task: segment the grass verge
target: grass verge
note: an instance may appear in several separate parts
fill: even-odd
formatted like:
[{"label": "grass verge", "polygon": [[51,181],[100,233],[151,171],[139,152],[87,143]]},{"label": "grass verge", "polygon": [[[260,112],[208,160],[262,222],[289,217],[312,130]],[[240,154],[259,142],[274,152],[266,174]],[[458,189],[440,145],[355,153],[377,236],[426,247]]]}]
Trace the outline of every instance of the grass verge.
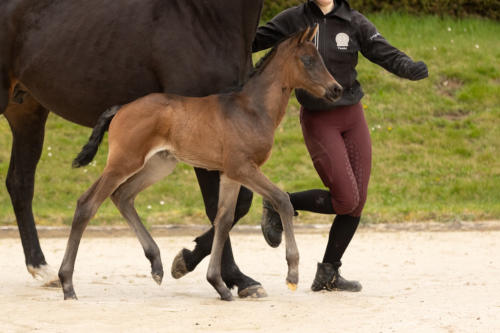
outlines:
[{"label": "grass verge", "polygon": [[[364,222],[386,222],[436,220],[443,221],[500,219],[500,73],[500,45],[497,41],[500,34],[500,24],[494,21],[479,19],[457,19],[376,14],[369,17],[389,41],[416,60],[423,60],[429,65],[430,77],[426,81],[412,82],[400,79],[360,57],[359,77],[366,94],[363,102],[373,141],[373,167],[368,199],[363,218]],[[105,141],[94,163],[86,168],[71,170],[71,161],[86,141],[90,131],[51,115],[48,122],[44,149],[37,173],[34,206],[37,223],[43,225],[61,225],[70,223],[78,196],[85,191],[98,176],[105,163],[107,148]],[[189,166],[179,165],[174,174],[141,194],[137,200],[137,207],[146,224],[205,223],[203,204],[193,171]],[[315,172],[303,142],[300,130],[297,101],[292,98],[285,120],[278,129],[272,157],[262,170],[284,190],[293,191],[324,187]],[[0,181],[4,184],[10,155],[11,135],[6,120],[0,121]],[[15,224],[15,219],[5,186],[0,192],[0,225]],[[108,200],[91,224],[112,224],[123,220]],[[243,223],[258,223],[261,211],[260,198],[256,198],[249,214],[243,219]],[[299,223],[317,223],[330,221],[331,217],[304,213],[298,219]]]}]

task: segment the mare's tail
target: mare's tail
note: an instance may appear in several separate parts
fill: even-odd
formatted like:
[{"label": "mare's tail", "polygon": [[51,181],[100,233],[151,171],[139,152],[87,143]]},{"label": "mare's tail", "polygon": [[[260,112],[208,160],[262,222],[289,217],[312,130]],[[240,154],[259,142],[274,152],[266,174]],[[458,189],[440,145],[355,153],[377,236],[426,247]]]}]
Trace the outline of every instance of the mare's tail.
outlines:
[{"label": "mare's tail", "polygon": [[82,150],[74,160],[71,167],[76,168],[87,165],[92,161],[96,154],[99,146],[102,141],[105,132],[107,131],[112,120],[120,108],[120,106],[114,106],[104,112],[99,118],[96,125],[93,129],[92,133],[87,144],[82,148]]}]

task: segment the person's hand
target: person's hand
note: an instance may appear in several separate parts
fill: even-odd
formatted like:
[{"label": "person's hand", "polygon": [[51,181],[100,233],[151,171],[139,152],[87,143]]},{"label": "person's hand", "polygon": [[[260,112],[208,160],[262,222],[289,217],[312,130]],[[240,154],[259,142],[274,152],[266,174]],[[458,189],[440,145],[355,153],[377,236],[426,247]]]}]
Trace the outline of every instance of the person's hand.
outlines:
[{"label": "person's hand", "polygon": [[411,67],[410,68],[409,79],[415,81],[423,79],[428,77],[428,69],[426,64],[422,61],[418,61],[418,62],[413,63]]}]

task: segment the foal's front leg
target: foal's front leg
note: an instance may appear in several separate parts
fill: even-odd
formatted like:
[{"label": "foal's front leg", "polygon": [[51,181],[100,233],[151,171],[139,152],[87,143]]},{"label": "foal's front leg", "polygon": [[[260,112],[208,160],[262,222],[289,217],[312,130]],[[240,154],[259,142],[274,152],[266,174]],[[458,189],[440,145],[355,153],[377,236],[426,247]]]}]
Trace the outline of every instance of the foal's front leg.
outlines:
[{"label": "foal's front leg", "polygon": [[293,228],[293,220],[294,210],[289,198],[288,194],[281,190],[275,185],[256,167],[248,167],[247,169],[240,168],[237,181],[241,182],[241,184],[249,188],[253,191],[261,195],[266,199],[270,201],[275,209],[280,215],[284,230],[286,245],[286,258],[288,266],[288,272],[286,280],[289,289],[295,291],[297,287],[299,277],[298,272],[299,254],[295,239]]},{"label": "foal's front leg", "polygon": [[217,215],[214,222],[215,233],[207,275],[207,279],[211,285],[215,288],[223,300],[230,301],[234,299],[229,289],[222,280],[221,271],[221,261],[224,244],[228,237],[231,228],[235,210],[238,193],[240,189],[240,184],[228,178],[223,174],[221,174],[220,181],[220,186],[218,208]]}]

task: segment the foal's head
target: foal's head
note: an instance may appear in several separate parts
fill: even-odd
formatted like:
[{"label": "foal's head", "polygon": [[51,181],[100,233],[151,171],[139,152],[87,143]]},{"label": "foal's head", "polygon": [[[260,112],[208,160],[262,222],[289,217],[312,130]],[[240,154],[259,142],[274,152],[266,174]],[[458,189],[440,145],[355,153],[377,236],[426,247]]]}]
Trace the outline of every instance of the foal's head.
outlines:
[{"label": "foal's head", "polygon": [[308,28],[296,36],[291,38],[280,45],[281,54],[285,59],[282,70],[287,73],[290,84],[297,88],[303,89],[318,98],[324,98],[332,102],[336,101],[341,97],[343,89],[340,85],[329,72],[326,67],[321,56],[312,41],[319,26],[313,28]]}]

